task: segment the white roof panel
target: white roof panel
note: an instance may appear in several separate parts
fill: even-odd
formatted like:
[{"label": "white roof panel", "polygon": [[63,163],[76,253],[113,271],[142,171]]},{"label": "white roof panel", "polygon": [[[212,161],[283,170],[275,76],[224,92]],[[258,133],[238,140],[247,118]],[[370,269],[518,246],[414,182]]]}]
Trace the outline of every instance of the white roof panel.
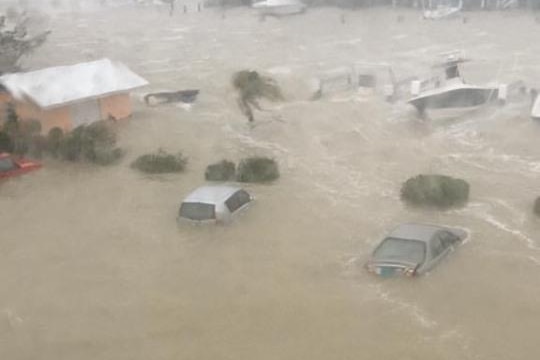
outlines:
[{"label": "white roof panel", "polygon": [[106,59],[72,65],[55,67],[23,73],[7,74],[0,77],[0,82],[16,99],[30,99],[42,108],[49,108],[85,99],[98,97],[110,94],[128,91],[148,84],[146,80],[129,70],[124,64]]}]

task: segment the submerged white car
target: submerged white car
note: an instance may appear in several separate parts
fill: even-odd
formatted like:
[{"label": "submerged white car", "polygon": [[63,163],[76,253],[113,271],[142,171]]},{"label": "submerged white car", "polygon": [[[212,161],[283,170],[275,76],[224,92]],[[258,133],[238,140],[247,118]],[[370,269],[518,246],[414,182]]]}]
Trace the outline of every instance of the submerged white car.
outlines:
[{"label": "submerged white car", "polygon": [[229,223],[233,218],[237,214],[246,208],[253,201],[253,197],[246,191],[239,187],[224,185],[212,185],[198,188],[189,194],[182,203],[179,210],[178,220],[185,220],[193,222],[224,223]]},{"label": "submerged white car", "polygon": [[460,229],[428,224],[402,224],[393,230],[376,248],[366,266],[367,270],[372,273],[385,277],[389,277],[399,275],[412,276],[416,276],[424,274],[433,268],[467,237],[467,231]]}]

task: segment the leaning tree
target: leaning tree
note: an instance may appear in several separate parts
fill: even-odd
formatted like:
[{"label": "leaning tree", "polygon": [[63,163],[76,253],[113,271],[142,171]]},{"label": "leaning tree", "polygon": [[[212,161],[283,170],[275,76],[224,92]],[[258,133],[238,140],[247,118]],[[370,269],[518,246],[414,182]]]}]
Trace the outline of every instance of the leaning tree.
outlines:
[{"label": "leaning tree", "polygon": [[24,15],[16,16],[14,20],[9,20],[4,16],[0,14],[0,73],[10,72],[18,70],[21,58],[29,54],[35,49],[44,43],[50,31],[46,31],[35,35],[29,35],[27,28],[29,18]]},{"label": "leaning tree", "polygon": [[238,100],[238,104],[243,114],[247,117],[250,122],[254,121],[253,108],[261,110],[258,100],[264,98],[272,101],[283,100],[283,96],[280,88],[274,80],[268,77],[260,75],[259,73],[255,71],[244,70],[235,73],[232,78],[232,83],[239,96]]}]

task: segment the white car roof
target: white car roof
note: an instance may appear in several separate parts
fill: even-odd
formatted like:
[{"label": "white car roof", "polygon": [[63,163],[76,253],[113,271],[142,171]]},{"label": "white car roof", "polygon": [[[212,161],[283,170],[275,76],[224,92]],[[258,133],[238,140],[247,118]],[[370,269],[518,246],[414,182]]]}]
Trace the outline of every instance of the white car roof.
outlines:
[{"label": "white car roof", "polygon": [[416,240],[424,242],[428,242],[432,238],[435,233],[441,230],[448,230],[444,227],[430,224],[410,223],[405,223],[407,224],[402,224],[395,228],[388,236],[389,237],[410,240]]},{"label": "white car roof", "polygon": [[211,185],[207,186],[203,186],[198,188],[192,192],[184,199],[183,203],[197,203],[218,204],[222,203],[227,200],[230,196],[239,190],[242,190],[242,188],[234,186],[224,185]]}]

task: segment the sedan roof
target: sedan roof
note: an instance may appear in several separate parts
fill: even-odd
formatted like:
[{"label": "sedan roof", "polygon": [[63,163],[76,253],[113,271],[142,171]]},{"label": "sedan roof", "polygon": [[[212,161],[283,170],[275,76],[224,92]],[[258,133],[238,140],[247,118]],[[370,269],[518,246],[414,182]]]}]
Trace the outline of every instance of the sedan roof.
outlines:
[{"label": "sedan roof", "polygon": [[427,242],[432,238],[435,233],[446,228],[440,226],[428,224],[407,223],[400,225],[393,230],[388,236],[388,237],[404,239],[413,240],[417,240]]},{"label": "sedan roof", "polygon": [[213,204],[223,203],[225,201],[233,194],[242,188],[238,187],[225,185],[211,185],[209,186],[203,186],[198,188],[192,192],[185,198],[183,202],[191,202]]}]

